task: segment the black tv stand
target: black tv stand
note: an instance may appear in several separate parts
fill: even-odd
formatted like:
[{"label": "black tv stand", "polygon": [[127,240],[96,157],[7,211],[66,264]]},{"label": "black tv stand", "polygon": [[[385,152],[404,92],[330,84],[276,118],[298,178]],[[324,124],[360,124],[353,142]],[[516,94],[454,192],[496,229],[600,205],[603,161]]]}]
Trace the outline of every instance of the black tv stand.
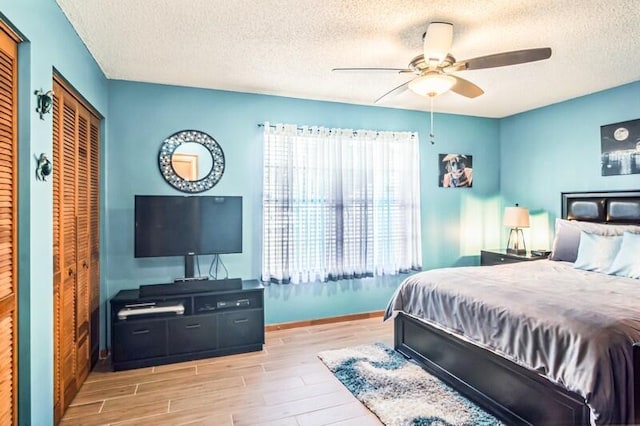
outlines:
[{"label": "black tv stand", "polygon": [[[260,351],[264,342],[264,288],[258,280],[241,281],[241,288],[233,290],[211,290],[189,293],[184,292],[170,295],[143,296],[137,289],[121,291],[111,299],[111,340],[112,362],[114,370],[122,370],[253,351]],[[185,289],[200,282],[167,285]],[[132,315],[131,310],[142,309]],[[151,305],[157,309],[148,309]],[[177,307],[181,309],[168,309]]]}]

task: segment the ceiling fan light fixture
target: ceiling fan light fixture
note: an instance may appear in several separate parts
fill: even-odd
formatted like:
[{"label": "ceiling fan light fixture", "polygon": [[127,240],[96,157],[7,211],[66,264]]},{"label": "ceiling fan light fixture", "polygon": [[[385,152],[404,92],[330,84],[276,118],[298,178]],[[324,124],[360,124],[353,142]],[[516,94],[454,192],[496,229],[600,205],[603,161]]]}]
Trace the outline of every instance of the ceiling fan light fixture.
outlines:
[{"label": "ceiling fan light fixture", "polygon": [[431,22],[423,36],[423,53],[414,57],[406,68],[335,68],[331,71],[387,71],[397,73],[411,73],[417,76],[412,80],[406,81],[400,85],[390,90],[375,100],[376,105],[388,96],[396,96],[408,89],[421,96],[435,97],[449,90],[459,95],[472,99],[481,95],[485,92],[474,83],[451,73],[468,70],[477,70],[500,67],[544,60],[550,58],[552,54],[552,49],[548,47],[527,49],[491,54],[459,61],[449,52],[452,45],[453,31],[453,24],[445,22]]},{"label": "ceiling fan light fixture", "polygon": [[442,74],[427,74],[416,78],[409,83],[409,89],[419,95],[432,97],[437,96],[451,89],[457,80],[454,77]]}]

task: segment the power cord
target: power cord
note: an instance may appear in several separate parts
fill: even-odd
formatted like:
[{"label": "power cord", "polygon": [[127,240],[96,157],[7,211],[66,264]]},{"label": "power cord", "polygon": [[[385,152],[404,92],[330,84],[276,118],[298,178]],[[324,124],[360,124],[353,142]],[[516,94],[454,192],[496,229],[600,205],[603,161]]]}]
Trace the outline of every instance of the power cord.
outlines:
[{"label": "power cord", "polygon": [[[220,266],[224,269],[225,273],[225,277],[222,279],[226,279],[229,278],[228,270],[222,261],[219,255],[220,254],[215,254],[212,260],[209,270],[209,276],[215,280],[219,279],[218,278],[218,270]],[[215,266],[215,271],[214,268],[214,264]],[[212,272],[213,269],[213,274]]]}]

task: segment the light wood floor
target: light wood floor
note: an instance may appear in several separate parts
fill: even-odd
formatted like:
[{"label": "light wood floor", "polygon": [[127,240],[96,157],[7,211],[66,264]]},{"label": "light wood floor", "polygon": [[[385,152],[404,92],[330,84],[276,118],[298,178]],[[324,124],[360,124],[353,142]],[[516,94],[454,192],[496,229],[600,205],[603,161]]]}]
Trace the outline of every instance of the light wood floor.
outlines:
[{"label": "light wood floor", "polygon": [[353,397],[328,370],[316,356],[319,351],[380,341],[392,346],[393,336],[392,320],[383,323],[381,317],[267,332],[263,351],[113,373],[107,366],[99,364],[89,376],[63,418],[61,425],[213,425],[217,426],[246,425],[351,425],[356,426],[381,425],[378,419]]}]

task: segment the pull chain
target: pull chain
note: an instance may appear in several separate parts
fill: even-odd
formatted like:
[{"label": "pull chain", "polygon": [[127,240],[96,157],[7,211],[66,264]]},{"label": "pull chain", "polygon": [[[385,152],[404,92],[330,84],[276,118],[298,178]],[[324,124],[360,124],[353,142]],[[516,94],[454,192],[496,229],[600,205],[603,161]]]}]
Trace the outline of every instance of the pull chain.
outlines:
[{"label": "pull chain", "polygon": [[433,107],[433,96],[430,96],[430,141],[433,146],[435,143],[435,139],[434,141],[435,136],[434,132]]}]

